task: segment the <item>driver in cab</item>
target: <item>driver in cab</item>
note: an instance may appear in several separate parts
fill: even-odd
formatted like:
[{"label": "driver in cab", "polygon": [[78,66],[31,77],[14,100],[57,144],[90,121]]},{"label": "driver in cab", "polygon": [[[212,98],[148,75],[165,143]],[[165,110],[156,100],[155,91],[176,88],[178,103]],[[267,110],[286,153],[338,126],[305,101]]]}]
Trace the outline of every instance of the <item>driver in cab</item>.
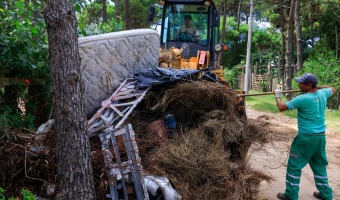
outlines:
[{"label": "driver in cab", "polygon": [[179,29],[178,34],[181,35],[183,34],[184,35],[190,36],[192,41],[196,41],[200,40],[200,36],[199,35],[198,30],[195,26],[191,25],[192,21],[192,19],[190,15],[185,15],[184,20],[185,20],[184,25],[182,25]]}]

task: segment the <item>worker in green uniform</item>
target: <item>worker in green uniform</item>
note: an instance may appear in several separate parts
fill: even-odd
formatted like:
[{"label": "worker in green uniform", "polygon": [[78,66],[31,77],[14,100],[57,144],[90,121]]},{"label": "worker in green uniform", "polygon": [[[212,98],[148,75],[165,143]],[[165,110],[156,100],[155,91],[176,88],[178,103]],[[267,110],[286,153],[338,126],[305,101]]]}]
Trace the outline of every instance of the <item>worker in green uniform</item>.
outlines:
[{"label": "worker in green uniform", "polygon": [[328,180],[326,168],[328,164],[325,148],[326,142],[325,133],[326,129],[325,120],[325,112],[327,101],[336,91],[335,87],[325,86],[317,86],[318,80],[315,75],[308,73],[294,79],[299,83],[299,88],[303,94],[299,95],[290,101],[283,103],[281,99],[281,90],[275,90],[275,95],[277,107],[281,111],[292,110],[297,109],[298,134],[294,139],[291,145],[286,176],[286,189],[284,193],[278,193],[276,198],[283,200],[297,200],[298,196],[301,173],[302,168],[309,164],[313,172],[315,182],[318,192],[314,192],[313,196],[318,199],[329,200],[333,199],[332,189],[328,184]]}]

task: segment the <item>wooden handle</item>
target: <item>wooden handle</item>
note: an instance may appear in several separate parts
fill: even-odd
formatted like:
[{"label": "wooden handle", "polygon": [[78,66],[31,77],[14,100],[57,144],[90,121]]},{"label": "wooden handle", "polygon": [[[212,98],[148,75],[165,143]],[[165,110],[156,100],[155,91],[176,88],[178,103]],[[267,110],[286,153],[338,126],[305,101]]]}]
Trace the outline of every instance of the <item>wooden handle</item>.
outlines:
[{"label": "wooden handle", "polygon": [[[262,92],[264,93],[249,94],[238,94],[239,97],[251,96],[255,96],[266,95],[274,94],[274,92]],[[282,93],[289,93],[298,92],[302,92],[299,90],[285,90],[287,91],[282,91]]]}]

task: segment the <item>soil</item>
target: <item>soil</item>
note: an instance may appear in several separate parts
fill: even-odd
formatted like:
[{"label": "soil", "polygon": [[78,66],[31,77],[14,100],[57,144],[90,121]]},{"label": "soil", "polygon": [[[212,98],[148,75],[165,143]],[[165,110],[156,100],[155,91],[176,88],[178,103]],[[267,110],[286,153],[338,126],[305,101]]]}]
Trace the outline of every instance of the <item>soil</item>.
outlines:
[{"label": "soil", "polygon": [[[284,192],[285,188],[285,180],[288,155],[290,145],[297,132],[297,124],[296,120],[285,116],[281,113],[266,113],[247,108],[247,116],[250,122],[262,124],[266,122],[266,128],[269,132],[268,137],[268,143],[261,145],[253,144],[249,150],[249,160],[252,167],[265,173],[273,177],[274,180],[270,182],[262,182],[260,189],[262,198],[270,200],[275,199],[278,192]],[[326,148],[328,160],[329,163],[327,169],[329,181],[329,185],[332,187],[334,200],[340,200],[340,131],[333,129],[328,129],[326,133],[327,144]],[[299,196],[299,200],[306,200],[315,199],[313,193],[316,189],[312,171],[308,164],[302,171]]]}]

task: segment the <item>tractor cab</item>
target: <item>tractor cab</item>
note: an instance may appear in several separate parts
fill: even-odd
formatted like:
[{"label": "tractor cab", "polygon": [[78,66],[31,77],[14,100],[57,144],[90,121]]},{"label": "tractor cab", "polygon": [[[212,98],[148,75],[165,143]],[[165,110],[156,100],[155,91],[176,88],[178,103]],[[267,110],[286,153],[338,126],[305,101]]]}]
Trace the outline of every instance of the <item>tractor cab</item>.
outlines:
[{"label": "tractor cab", "polygon": [[[208,65],[215,63],[217,57],[215,53],[219,53],[223,49],[223,45],[218,43],[219,38],[218,36],[220,20],[220,16],[218,11],[212,0],[160,0],[159,4],[162,10],[162,14],[160,34],[160,39],[161,51],[165,52],[170,51],[173,59],[167,64],[174,68],[185,69],[200,69],[208,67],[212,69],[216,69],[216,66]],[[153,6],[149,6],[149,21],[153,21],[155,16],[155,11]],[[176,56],[180,56],[179,60],[175,60]]]}]

